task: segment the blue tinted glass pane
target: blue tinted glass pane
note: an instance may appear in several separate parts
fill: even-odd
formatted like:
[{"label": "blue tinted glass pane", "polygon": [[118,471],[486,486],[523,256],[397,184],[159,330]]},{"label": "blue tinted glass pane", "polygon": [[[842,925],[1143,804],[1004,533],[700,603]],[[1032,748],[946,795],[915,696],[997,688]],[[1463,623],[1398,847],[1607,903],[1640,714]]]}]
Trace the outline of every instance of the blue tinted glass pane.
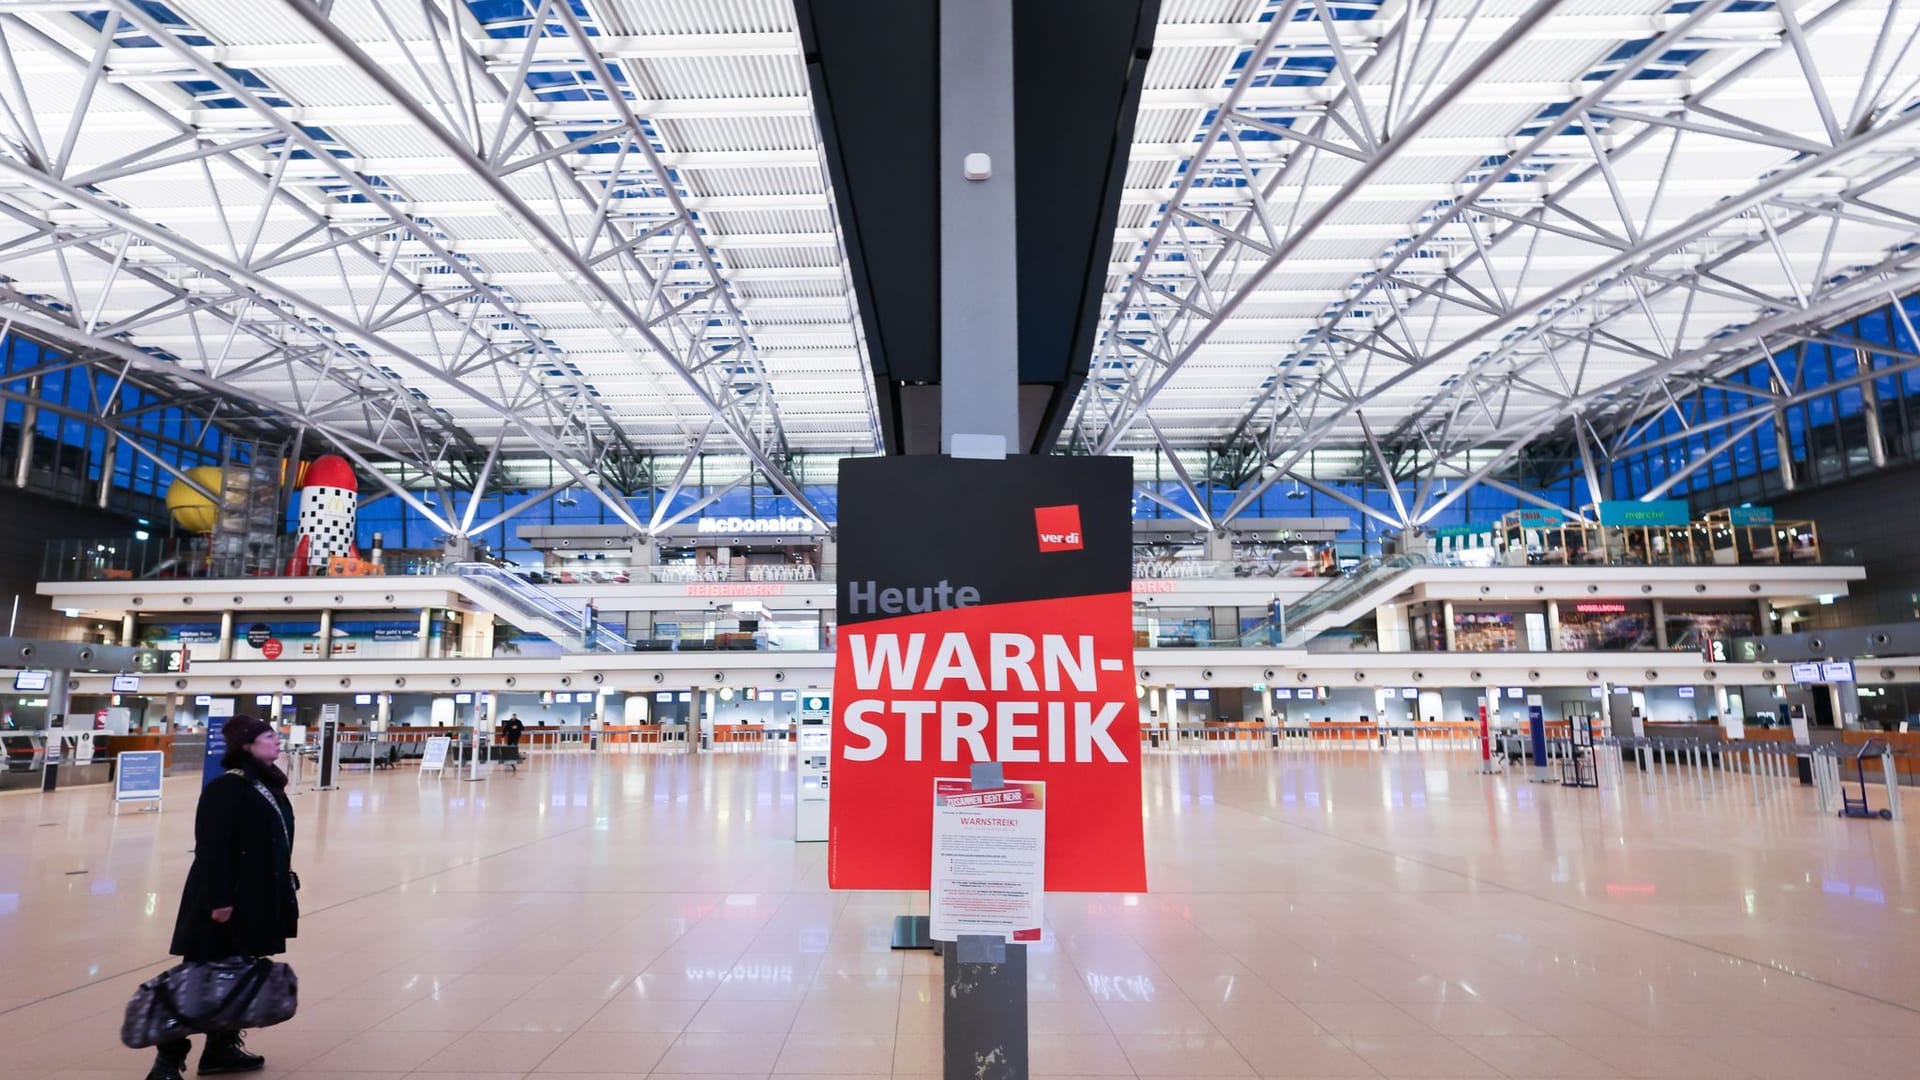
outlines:
[{"label": "blue tinted glass pane", "polygon": [[1857,373],[1858,369],[1858,353],[1851,349],[1829,349],[1828,353],[1835,381],[1843,380]]},{"label": "blue tinted glass pane", "polygon": [[1843,417],[1858,416],[1864,409],[1864,393],[1859,387],[1849,387],[1841,389],[1837,394],[1839,415]]}]

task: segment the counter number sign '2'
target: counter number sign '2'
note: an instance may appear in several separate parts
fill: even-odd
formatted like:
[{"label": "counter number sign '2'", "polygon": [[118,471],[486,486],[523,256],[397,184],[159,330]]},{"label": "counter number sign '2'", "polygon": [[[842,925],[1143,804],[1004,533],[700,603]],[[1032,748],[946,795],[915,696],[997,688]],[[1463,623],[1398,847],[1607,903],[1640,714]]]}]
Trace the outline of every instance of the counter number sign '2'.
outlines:
[{"label": "counter number sign '2'", "polygon": [[999,761],[1008,781],[1044,781],[1047,798],[1045,887],[1052,891],[1142,891],[1146,886],[1142,833],[1138,709],[1132,650],[1130,463],[1119,459],[1035,457],[972,461],[929,456],[845,460],[840,471],[838,638],[833,693],[833,788],[829,826],[829,883],[837,889],[923,889],[929,887],[933,808],[926,794],[938,778],[964,776],[973,762]]}]

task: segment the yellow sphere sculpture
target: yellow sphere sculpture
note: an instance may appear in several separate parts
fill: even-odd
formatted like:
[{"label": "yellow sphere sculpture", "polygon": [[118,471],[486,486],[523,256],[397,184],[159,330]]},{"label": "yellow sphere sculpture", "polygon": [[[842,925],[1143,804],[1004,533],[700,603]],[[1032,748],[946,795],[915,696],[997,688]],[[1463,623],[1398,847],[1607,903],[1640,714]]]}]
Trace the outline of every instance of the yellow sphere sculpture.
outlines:
[{"label": "yellow sphere sculpture", "polygon": [[[175,524],[184,531],[195,534],[207,534],[213,531],[217,517],[216,503],[181,480],[176,480],[167,491],[165,502]],[[221,490],[222,470],[219,466],[199,466],[186,470],[186,475],[207,490],[217,493]]]}]

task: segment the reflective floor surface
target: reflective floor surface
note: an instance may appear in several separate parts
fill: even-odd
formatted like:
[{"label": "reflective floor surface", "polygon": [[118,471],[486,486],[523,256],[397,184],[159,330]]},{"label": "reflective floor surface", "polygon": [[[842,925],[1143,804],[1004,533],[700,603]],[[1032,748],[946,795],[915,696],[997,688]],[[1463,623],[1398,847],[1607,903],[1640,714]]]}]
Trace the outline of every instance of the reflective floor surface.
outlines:
[{"label": "reflective floor surface", "polygon": [[[1817,817],[1809,789],[1792,788],[1757,806],[1748,787],[1651,786],[1629,769],[1625,788],[1586,792],[1480,775],[1464,754],[1150,754],[1143,797],[1153,892],[1143,895],[1052,895],[1049,938],[1029,954],[1034,1076],[1912,1078],[1920,1070],[1920,825]],[[300,1016],[250,1039],[278,1078],[938,1076],[942,1001],[934,957],[888,950],[891,916],[924,907],[924,895],[827,893],[823,845],[794,844],[791,759],[756,752],[713,755],[554,756],[477,783],[405,772],[349,775],[338,791],[297,795],[305,921],[289,956],[302,978]],[[147,1059],[117,1044],[120,1011],[137,982],[160,969],[189,856],[194,780],[170,780],[164,813],[113,816],[104,789],[0,795],[0,1079],[140,1077]]]}]

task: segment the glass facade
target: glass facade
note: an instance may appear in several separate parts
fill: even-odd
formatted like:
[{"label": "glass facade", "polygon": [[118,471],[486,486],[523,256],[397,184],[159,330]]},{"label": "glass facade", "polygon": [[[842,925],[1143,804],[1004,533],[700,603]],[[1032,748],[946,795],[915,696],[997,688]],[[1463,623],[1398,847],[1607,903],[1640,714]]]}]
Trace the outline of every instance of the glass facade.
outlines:
[{"label": "glass facade", "polygon": [[1793,489],[1827,485],[1862,476],[1888,463],[1920,462],[1920,341],[1915,341],[1914,316],[1920,313],[1920,295],[1835,325],[1818,340],[1775,353],[1677,399],[1677,403],[1636,431],[1635,443],[1653,444],[1617,455],[1612,465],[1613,498],[1630,499],[1644,495],[1711,451],[1713,460],[1669,488],[1670,497],[1690,499],[1696,511],[1765,500]]},{"label": "glass facade", "polygon": [[[1830,484],[1865,474],[1882,463],[1920,462],[1920,344],[1913,329],[1920,297],[1911,297],[1832,327],[1820,340],[1772,354],[1677,399],[1677,406],[1645,421],[1611,464],[1612,499],[1636,499],[1654,490],[1706,453],[1711,462],[1673,484],[1666,494],[1691,501],[1696,511],[1762,500],[1798,488]],[[13,466],[31,415],[32,449],[27,488],[79,502],[95,502],[107,471],[107,507],[165,526],[164,495],[174,479],[161,463],[182,470],[219,463],[225,433],[204,414],[167,400],[158,392],[77,363],[56,347],[14,334],[0,338],[0,462]],[[1271,484],[1243,517],[1347,516],[1355,524],[1335,542],[1342,558],[1376,555],[1396,530],[1355,509],[1354,502],[1393,516],[1395,500],[1383,484],[1350,477],[1354,455],[1345,451],[1315,451],[1301,465],[1324,491],[1285,480]],[[472,537],[499,558],[536,566],[542,557],[517,539],[521,525],[618,525],[614,512],[591,495],[575,490],[550,499]],[[386,549],[433,548],[444,531],[403,500],[366,491],[358,515],[361,544],[379,532]],[[1538,506],[1511,490],[1482,484],[1472,488],[1422,522],[1430,530],[1488,525],[1511,511]],[[1556,505],[1583,506],[1594,500],[1577,468],[1516,467],[1506,483]],[[706,515],[764,517],[798,514],[791,501],[763,484],[732,490],[701,511]],[[1154,450],[1137,464],[1143,485],[1176,505],[1190,501],[1163,453]],[[800,461],[804,493],[830,519],[836,515],[831,461]],[[1237,494],[1233,486],[1203,483],[1199,493],[1214,515],[1224,514]],[[471,520],[487,522],[525,496],[485,494]],[[1177,516],[1168,507],[1139,495],[1133,513],[1142,520]],[[643,521],[654,513],[657,488],[635,494],[627,503]],[[700,499],[704,487],[696,470],[667,511]],[[465,513],[464,500],[458,507],[435,507],[455,521]],[[1430,502],[1446,498],[1444,481],[1428,494]],[[111,434],[116,428],[141,448],[136,450]],[[1414,485],[1401,484],[1401,497],[1411,503]],[[1189,469],[1199,479],[1211,470]]]},{"label": "glass facade", "polygon": [[[181,470],[219,463],[225,433],[199,413],[163,398],[159,393],[87,366],[73,364],[63,351],[13,333],[0,338],[0,400],[4,407],[0,430],[0,459],[10,471],[16,466],[23,437],[31,433],[31,452],[25,487],[29,490],[87,504],[97,500],[104,470],[112,472],[106,507],[157,522],[165,518],[164,497],[174,478],[155,459]],[[142,449],[134,450],[110,433],[116,428]]]}]

